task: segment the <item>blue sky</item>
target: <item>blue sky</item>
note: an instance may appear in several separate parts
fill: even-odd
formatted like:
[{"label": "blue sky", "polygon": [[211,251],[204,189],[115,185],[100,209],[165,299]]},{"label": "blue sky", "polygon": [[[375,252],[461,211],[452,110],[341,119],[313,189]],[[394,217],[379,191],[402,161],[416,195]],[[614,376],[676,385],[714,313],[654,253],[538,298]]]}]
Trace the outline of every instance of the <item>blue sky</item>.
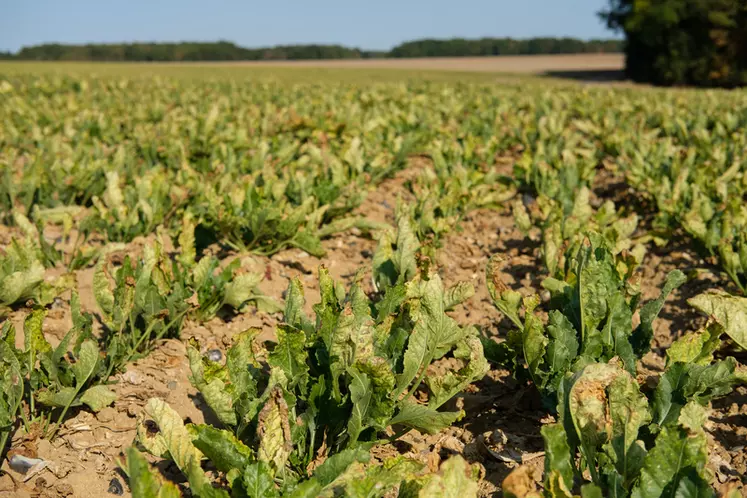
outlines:
[{"label": "blue sky", "polygon": [[47,42],[76,43],[96,42],[229,40],[246,47],[299,43],[336,43],[368,49],[387,49],[403,41],[426,37],[445,38],[457,36],[471,38],[486,36],[523,38],[536,36],[613,37],[594,14],[608,3],[604,0],[371,0],[365,2],[358,0],[212,0],[208,1],[178,0],[0,0],[0,51],[15,51],[24,46]]}]

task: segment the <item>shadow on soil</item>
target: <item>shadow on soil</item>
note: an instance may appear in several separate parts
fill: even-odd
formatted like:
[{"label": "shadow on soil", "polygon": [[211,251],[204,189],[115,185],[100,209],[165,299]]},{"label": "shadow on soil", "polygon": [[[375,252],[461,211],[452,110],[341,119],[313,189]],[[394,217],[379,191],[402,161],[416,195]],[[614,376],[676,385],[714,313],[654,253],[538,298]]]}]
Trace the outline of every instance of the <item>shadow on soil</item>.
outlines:
[{"label": "shadow on soil", "polygon": [[623,70],[599,70],[593,69],[591,70],[562,70],[546,71],[542,73],[542,76],[563,79],[567,79],[582,82],[621,82],[627,80]]}]

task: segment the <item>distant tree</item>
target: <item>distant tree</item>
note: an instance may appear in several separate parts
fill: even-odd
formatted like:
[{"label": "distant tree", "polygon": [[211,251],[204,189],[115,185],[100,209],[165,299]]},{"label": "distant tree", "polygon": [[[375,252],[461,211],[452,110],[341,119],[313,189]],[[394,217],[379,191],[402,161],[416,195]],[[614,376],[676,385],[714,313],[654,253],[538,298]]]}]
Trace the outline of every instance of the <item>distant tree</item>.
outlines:
[{"label": "distant tree", "polygon": [[448,57],[534,54],[605,52],[619,52],[623,48],[619,40],[595,40],[585,41],[569,38],[540,38],[524,40],[516,40],[508,38],[487,38],[471,40],[459,38],[448,40],[425,39],[404,43],[389,51],[367,51],[336,45],[290,45],[248,49],[226,41],[208,42],[154,43],[65,45],[59,44],[45,44],[22,48],[14,57],[18,59],[33,60],[90,61],[219,61],[244,60],[352,59],[394,57]]},{"label": "distant tree", "polygon": [[747,84],[747,0],[740,0],[609,0],[609,9],[600,13],[610,28],[624,32],[626,36],[625,52],[627,74],[632,80],[663,85],[688,85],[733,87]]},{"label": "distant tree", "polygon": [[520,40],[508,38],[485,38],[473,40],[455,38],[446,40],[428,39],[417,40],[403,43],[393,48],[389,53],[389,57],[422,57],[512,55],[555,54],[586,53],[615,53],[623,51],[623,43],[619,40],[591,40],[587,41],[571,38],[536,38]]}]

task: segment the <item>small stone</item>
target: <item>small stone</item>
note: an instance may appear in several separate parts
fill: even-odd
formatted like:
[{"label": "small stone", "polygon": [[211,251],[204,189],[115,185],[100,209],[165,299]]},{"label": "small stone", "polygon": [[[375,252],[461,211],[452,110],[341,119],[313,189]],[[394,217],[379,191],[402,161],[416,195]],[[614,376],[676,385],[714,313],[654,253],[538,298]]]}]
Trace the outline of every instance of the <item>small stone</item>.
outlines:
[{"label": "small stone", "polygon": [[167,387],[169,390],[173,390],[177,389],[178,385],[178,383],[177,382],[172,380],[173,381],[171,381],[167,383]]},{"label": "small stone", "polygon": [[116,478],[112,478],[109,484],[108,490],[108,493],[116,495],[122,495],[124,494],[124,490],[122,485],[118,479]]},{"label": "small stone", "polygon": [[143,383],[143,378],[136,373],[134,370],[129,370],[122,375],[122,379],[126,382],[133,385],[139,385]]},{"label": "small stone", "polygon": [[12,470],[18,473],[22,474],[26,474],[29,470],[37,465],[41,464],[45,461],[35,458],[29,458],[22,455],[16,454],[11,457],[9,461],[9,465]]},{"label": "small stone", "polygon": [[210,361],[217,362],[221,361],[222,357],[222,353],[220,350],[216,349],[212,349],[212,350],[207,351],[206,356]]}]

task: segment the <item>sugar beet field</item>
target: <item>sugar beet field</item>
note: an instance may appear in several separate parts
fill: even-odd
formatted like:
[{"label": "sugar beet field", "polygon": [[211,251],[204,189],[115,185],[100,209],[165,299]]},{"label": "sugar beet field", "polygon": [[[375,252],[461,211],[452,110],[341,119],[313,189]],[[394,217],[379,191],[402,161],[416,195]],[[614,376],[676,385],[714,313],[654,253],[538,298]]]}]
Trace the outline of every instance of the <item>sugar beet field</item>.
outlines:
[{"label": "sugar beet field", "polygon": [[0,435],[3,448],[0,497],[389,497],[747,497],[747,92],[699,91],[580,84],[528,77],[372,70],[122,65],[101,66],[5,64],[0,67]]}]

